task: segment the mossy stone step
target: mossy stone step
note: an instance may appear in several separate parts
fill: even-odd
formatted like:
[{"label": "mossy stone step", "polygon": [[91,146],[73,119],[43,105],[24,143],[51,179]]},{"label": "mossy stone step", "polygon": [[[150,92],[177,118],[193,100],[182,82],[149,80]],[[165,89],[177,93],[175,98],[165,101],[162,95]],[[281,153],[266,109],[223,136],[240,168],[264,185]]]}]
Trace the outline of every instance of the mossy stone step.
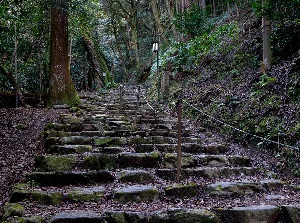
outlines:
[{"label": "mossy stone step", "polygon": [[114,181],[115,177],[113,176],[111,172],[102,170],[104,171],[74,172],[33,172],[26,175],[26,177],[28,181],[32,181],[42,186],[57,186],[74,185],[78,185],[101,184],[106,184]]},{"label": "mossy stone step", "polygon": [[114,192],[114,200],[115,200],[120,203],[137,202],[149,202],[158,201],[159,199],[159,192],[157,188],[155,187],[144,185],[136,185],[132,186],[129,186],[121,188],[115,189]]},{"label": "mossy stone step", "polygon": [[[182,168],[181,175],[182,179],[186,179],[190,177],[202,178],[207,179],[213,179],[217,178],[233,176],[237,176],[244,175],[249,176],[257,173],[259,170],[258,168],[248,167],[217,167],[219,168],[213,167],[198,167],[196,168]],[[176,169],[172,168],[174,169],[157,169],[157,174],[160,178],[168,180],[175,180],[176,178]]]},{"label": "mossy stone step", "polygon": [[159,136],[153,136],[151,137],[136,137],[129,139],[128,145],[132,145],[149,144],[173,144],[177,143],[177,139],[175,138]]},{"label": "mossy stone step", "polygon": [[260,205],[256,206],[238,207],[234,207],[231,209],[219,209],[215,211],[221,216],[221,218],[222,222],[229,223],[233,222],[236,223],[262,223],[260,222],[269,223],[276,223],[280,222],[281,217],[281,213],[280,208],[276,206],[266,205]]},{"label": "mossy stone step", "polygon": [[161,155],[157,152],[145,153],[137,153],[126,152],[119,154],[118,160],[119,158],[119,163],[120,167],[134,167],[153,168],[158,167]]},{"label": "mossy stone step", "polygon": [[93,146],[91,145],[54,145],[50,147],[47,152],[50,154],[59,154],[63,155],[72,154],[82,154],[88,152],[92,152],[93,150]]},{"label": "mossy stone step", "polygon": [[43,189],[37,188],[32,188],[32,186],[28,184],[19,184],[14,187],[10,201],[12,203],[27,201],[32,201],[44,205],[58,205],[65,201],[80,202],[91,202],[100,201],[104,196],[105,191],[104,187],[76,187],[69,189],[65,192],[59,191],[52,188]]},{"label": "mossy stone step", "polygon": [[104,213],[106,222],[111,223],[219,223],[218,217],[212,212],[202,209],[181,209],[172,209],[165,211],[160,211],[149,213],[138,212],[118,211],[105,211]]},{"label": "mossy stone step", "polygon": [[123,137],[95,137],[75,136],[71,136],[67,137],[61,137],[63,138],[56,137],[52,137],[46,138],[45,142],[45,146],[48,150],[51,146],[56,145],[86,145],[105,146],[109,146],[107,145],[114,146],[123,146],[127,144],[127,139]]},{"label": "mossy stone step", "polygon": [[263,186],[259,183],[247,181],[238,181],[236,182],[218,182],[213,184],[207,185],[206,189],[205,190],[208,195],[213,196],[233,196],[242,195],[253,194],[259,192],[264,192],[265,190]]},{"label": "mossy stone step", "polygon": [[77,212],[71,211],[69,212],[64,212],[57,214],[51,218],[50,223],[83,223],[81,222],[90,223],[96,223],[103,222],[103,218],[101,215],[91,211],[87,212],[88,211],[83,212],[75,211]]},{"label": "mossy stone step", "polygon": [[[225,144],[220,144],[210,145],[208,148],[207,145],[203,145],[202,143],[183,143],[182,146],[182,152],[194,154],[210,154],[215,155],[222,154],[228,151],[228,146]],[[149,141],[141,139],[139,143],[141,143],[136,145],[135,150],[138,152],[150,152],[154,150],[157,150],[161,152],[165,152],[172,153],[176,152],[178,147],[177,142],[176,140],[175,142],[175,138],[172,139],[174,139],[172,143],[149,143],[154,141]]]},{"label": "mossy stone step", "polygon": [[80,202],[95,202],[99,201],[104,198],[105,191],[104,187],[76,187],[72,189],[70,189],[65,193],[64,194],[65,199],[69,201]]},{"label": "mossy stone step", "polygon": [[138,184],[145,183],[149,183],[154,182],[155,176],[148,171],[140,170],[127,170],[120,173],[118,179],[119,182],[128,183],[128,182],[133,183],[140,183]]},{"label": "mossy stone step", "polygon": [[123,137],[128,136],[141,136],[145,137],[147,133],[144,131],[138,131],[122,130],[116,130],[114,131],[105,131],[103,132],[103,136],[108,136],[112,137],[123,136]]},{"label": "mossy stone step", "polygon": [[182,198],[195,197],[199,195],[199,190],[197,184],[193,182],[192,182],[184,184],[185,183],[179,183],[168,186],[164,188],[165,195],[168,196],[177,197]]}]

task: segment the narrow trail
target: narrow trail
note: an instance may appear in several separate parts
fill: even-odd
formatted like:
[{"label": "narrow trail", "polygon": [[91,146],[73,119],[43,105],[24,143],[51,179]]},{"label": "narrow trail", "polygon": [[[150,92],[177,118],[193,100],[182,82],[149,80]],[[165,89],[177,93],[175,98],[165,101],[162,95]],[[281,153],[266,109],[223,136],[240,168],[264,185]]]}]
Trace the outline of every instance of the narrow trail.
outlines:
[{"label": "narrow trail", "polygon": [[50,123],[45,128],[45,154],[36,157],[36,171],[28,174],[24,183],[15,186],[10,201],[6,206],[2,222],[28,222],[75,223],[79,222],[138,223],[184,222],[189,223],[261,223],[300,223],[300,187],[266,175],[265,171],[254,165],[251,157],[235,154],[229,150],[229,145],[221,141],[208,132],[196,134],[184,124],[182,132],[182,174],[180,183],[175,183],[177,155],[177,120],[171,117],[158,106],[149,105],[142,97],[139,101],[139,109],[136,114],[137,97],[135,87],[126,87],[121,106],[119,91],[81,97],[82,105],[68,114],[61,115],[59,123]]}]

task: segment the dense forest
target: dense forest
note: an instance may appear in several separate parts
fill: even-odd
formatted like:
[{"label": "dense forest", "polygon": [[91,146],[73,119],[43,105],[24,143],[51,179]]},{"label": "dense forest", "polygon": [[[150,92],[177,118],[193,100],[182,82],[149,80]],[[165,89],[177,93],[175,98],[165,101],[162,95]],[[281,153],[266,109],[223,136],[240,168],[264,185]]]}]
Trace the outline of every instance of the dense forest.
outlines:
[{"label": "dense forest", "polygon": [[[300,169],[296,167],[299,161],[300,131],[299,95],[300,87],[300,0],[294,0],[157,0],[32,0],[0,0],[0,79],[1,107],[29,104],[39,105],[70,104],[80,103],[76,92],[83,91],[104,91],[123,82],[133,84],[150,83],[150,93],[153,98],[160,98],[157,92],[162,75],[167,75],[170,79],[170,89],[163,98],[167,100],[170,107],[174,106],[180,94],[190,106],[184,106],[184,115],[204,125],[230,135],[236,140],[274,149],[278,157],[285,160],[284,165],[292,165],[296,174],[300,174]],[[153,51],[152,44],[158,42],[158,49]]]}]

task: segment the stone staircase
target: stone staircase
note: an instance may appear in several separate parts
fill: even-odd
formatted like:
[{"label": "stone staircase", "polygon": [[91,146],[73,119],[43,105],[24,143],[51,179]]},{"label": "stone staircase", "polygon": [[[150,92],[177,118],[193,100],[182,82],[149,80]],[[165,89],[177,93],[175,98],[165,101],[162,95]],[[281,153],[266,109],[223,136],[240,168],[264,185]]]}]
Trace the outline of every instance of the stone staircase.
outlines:
[{"label": "stone staircase", "polygon": [[299,187],[292,186],[285,182],[265,176],[259,168],[253,166],[251,157],[229,154],[229,145],[205,133],[197,134],[187,127],[182,130],[182,169],[181,182],[176,183],[177,119],[171,117],[158,106],[150,106],[143,98],[139,102],[139,109],[136,113],[136,90],[128,88],[125,92],[122,105],[120,107],[118,91],[81,97],[83,103],[79,108],[70,108],[70,113],[61,115],[60,123],[50,123],[45,128],[45,154],[36,158],[36,172],[28,173],[26,182],[15,186],[10,201],[6,206],[2,222],[49,222],[54,223],[71,222],[144,223],[180,222],[191,223],[215,223],[219,222],[230,223],[300,223]]}]

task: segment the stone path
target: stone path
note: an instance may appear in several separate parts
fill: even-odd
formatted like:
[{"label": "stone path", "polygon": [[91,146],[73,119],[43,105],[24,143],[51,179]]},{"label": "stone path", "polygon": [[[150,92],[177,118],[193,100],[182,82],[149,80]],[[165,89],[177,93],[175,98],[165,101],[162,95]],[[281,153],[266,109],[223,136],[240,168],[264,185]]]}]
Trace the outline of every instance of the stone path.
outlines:
[{"label": "stone path", "polygon": [[45,155],[36,157],[36,171],[27,175],[27,182],[15,186],[10,202],[5,208],[3,222],[71,222],[144,223],[176,222],[197,223],[259,223],[300,222],[300,201],[289,199],[289,195],[298,196],[300,188],[281,181],[264,176],[258,168],[252,166],[251,158],[239,155],[227,155],[228,145],[208,136],[209,134],[196,135],[186,128],[182,132],[182,179],[180,183],[175,183],[176,173],[177,121],[157,106],[153,108],[161,112],[155,112],[144,100],[140,100],[139,110],[136,115],[136,97],[134,89],[126,89],[122,108],[120,107],[118,91],[82,97],[82,106],[70,109],[71,113],[62,115],[60,123],[49,123],[45,128]]}]

